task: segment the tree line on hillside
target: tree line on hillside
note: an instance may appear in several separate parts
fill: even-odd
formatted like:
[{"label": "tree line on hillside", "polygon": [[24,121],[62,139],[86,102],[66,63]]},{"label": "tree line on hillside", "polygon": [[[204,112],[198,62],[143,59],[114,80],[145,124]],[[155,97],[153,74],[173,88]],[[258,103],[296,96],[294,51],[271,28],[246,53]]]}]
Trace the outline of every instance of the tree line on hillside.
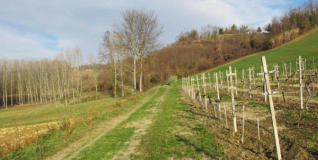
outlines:
[{"label": "tree line on hillside", "polygon": [[149,85],[144,87],[150,88],[154,83],[154,82],[159,83],[165,82],[171,75],[176,75],[180,78],[184,76],[192,75],[244,56],[274,48],[288,42],[302,34],[316,27],[318,23],[318,2],[315,3],[311,0],[300,7],[292,8],[287,12],[280,16],[272,18],[272,22],[261,28],[254,29],[245,25],[238,27],[234,24],[228,28],[224,28],[208,25],[202,27],[200,33],[195,29],[188,32],[182,32],[177,38],[176,42],[167,46],[156,52],[147,56],[147,63],[143,64],[145,69],[148,74],[144,76],[146,77]]}]

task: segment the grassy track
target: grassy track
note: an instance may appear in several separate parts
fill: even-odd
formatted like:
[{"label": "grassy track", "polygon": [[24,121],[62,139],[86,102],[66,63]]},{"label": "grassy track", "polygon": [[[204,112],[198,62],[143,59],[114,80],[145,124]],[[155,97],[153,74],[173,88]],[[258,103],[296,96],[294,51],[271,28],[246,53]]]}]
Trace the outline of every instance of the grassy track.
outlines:
[{"label": "grassy track", "polygon": [[210,133],[205,125],[205,122],[197,121],[194,114],[190,111],[188,106],[181,100],[180,90],[173,85],[170,90],[166,95],[166,98],[162,106],[159,108],[157,116],[155,117],[156,121],[154,123],[149,129],[148,133],[142,137],[141,144],[138,149],[138,154],[133,155],[133,159],[164,159],[173,158],[180,159],[184,158],[205,159],[213,159],[222,155],[223,150],[221,145],[219,145],[214,141],[215,136],[210,134]]},{"label": "grassy track", "polygon": [[98,139],[93,145],[89,146],[84,149],[79,153],[75,155],[70,155],[69,159],[111,159],[120,149],[124,147],[125,142],[126,142],[135,134],[133,133],[137,130],[136,126],[128,125],[135,122],[137,122],[142,119],[148,119],[152,114],[151,109],[156,106],[158,100],[164,93],[166,88],[162,87],[156,95],[152,97],[141,106],[134,112],[130,115],[128,119],[125,120],[118,125],[113,129],[103,136]]}]

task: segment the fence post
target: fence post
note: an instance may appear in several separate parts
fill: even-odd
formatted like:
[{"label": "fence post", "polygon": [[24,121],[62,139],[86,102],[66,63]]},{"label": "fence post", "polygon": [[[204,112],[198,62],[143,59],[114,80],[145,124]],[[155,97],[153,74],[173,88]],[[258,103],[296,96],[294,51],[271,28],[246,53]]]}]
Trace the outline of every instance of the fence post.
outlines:
[{"label": "fence post", "polygon": [[237,132],[237,128],[236,117],[236,112],[235,114],[236,110],[235,106],[234,91],[235,87],[233,85],[233,77],[231,77],[235,75],[232,73],[232,69],[230,65],[229,67],[229,73],[230,74],[226,75],[230,77],[230,81],[231,89],[230,87],[231,93],[231,97],[232,109],[233,121],[234,133]]},{"label": "fence post", "polygon": [[278,131],[277,127],[275,111],[272,97],[272,93],[270,84],[269,75],[268,75],[269,73],[267,67],[266,59],[265,56],[262,56],[262,60],[264,72],[264,77],[267,88],[267,93],[270,105],[270,108],[272,120],[273,130],[275,138],[276,149],[277,153],[277,159],[280,160],[282,159],[281,154],[279,139],[278,135]]},{"label": "fence post", "polygon": [[204,104],[206,112],[208,112],[207,107],[207,100],[206,87],[205,78],[205,74],[202,74],[202,80],[203,84],[202,87],[203,85],[204,95]]},{"label": "fence post", "polygon": [[221,110],[220,101],[221,103],[219,91],[218,81],[218,77],[216,72],[216,84],[217,98],[217,103],[218,109],[220,120],[222,119],[221,114]]},{"label": "fence post", "polygon": [[305,109],[303,107],[303,98],[302,83],[302,68],[303,70],[302,65],[302,60],[300,55],[299,57],[299,61],[298,59],[299,67],[299,83],[300,97],[300,105],[301,109]]}]

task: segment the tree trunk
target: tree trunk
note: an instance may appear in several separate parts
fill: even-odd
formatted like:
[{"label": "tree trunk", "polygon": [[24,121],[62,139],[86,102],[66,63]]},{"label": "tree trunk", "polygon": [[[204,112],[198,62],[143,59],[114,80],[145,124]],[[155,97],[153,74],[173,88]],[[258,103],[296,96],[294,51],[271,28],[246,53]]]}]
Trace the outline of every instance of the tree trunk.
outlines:
[{"label": "tree trunk", "polygon": [[133,81],[134,89],[134,90],[138,89],[136,87],[136,58],[134,54],[133,58],[134,56],[133,62],[134,60],[133,74],[134,83]]},{"label": "tree trunk", "polygon": [[124,96],[124,90],[123,77],[123,73],[122,64],[120,68],[121,70],[121,88],[122,94],[121,94],[123,98]]},{"label": "tree trunk", "polygon": [[114,63],[114,96],[116,99],[117,95],[116,93],[117,89],[117,74],[116,61]]},{"label": "tree trunk", "polygon": [[139,91],[142,92],[143,92],[142,87],[142,57],[140,60],[140,80]]}]

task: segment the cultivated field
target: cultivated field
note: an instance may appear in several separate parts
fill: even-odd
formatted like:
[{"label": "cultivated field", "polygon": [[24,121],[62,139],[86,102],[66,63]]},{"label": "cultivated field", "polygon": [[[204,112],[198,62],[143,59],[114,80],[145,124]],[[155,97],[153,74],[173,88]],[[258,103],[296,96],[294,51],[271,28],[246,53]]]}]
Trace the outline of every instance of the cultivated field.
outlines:
[{"label": "cultivated field", "polygon": [[[273,50],[244,58],[216,68],[207,73],[197,76],[183,78],[182,82],[182,86],[189,103],[196,113],[206,120],[211,132],[217,136],[218,142],[225,146],[225,155],[238,156],[243,159],[273,159],[277,158],[278,153],[274,137],[273,125],[277,132],[281,150],[279,151],[284,159],[314,159],[318,157],[318,90],[318,60],[317,52],[318,50],[317,42],[318,33],[316,29],[311,34],[303,36],[288,44]],[[266,82],[264,75],[264,68],[262,62],[261,56],[265,56],[268,63],[266,67],[268,71],[268,82]],[[273,100],[273,108],[274,112],[270,112],[270,100],[267,94],[270,94]],[[275,120],[272,119],[271,113],[273,113]],[[271,92],[267,91],[270,85]],[[274,126],[272,121],[276,121]]]}]

